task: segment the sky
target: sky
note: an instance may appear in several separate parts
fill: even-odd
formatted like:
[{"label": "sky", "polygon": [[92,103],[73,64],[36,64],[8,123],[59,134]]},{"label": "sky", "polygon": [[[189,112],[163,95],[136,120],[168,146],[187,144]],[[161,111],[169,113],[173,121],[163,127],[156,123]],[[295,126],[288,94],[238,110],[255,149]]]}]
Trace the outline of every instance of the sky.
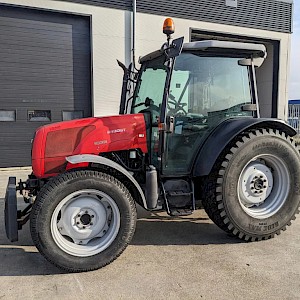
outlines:
[{"label": "sky", "polygon": [[289,100],[298,99],[300,99],[300,1],[298,0],[294,0],[294,6],[293,27],[293,31],[291,45],[291,55],[290,66],[289,87]]}]

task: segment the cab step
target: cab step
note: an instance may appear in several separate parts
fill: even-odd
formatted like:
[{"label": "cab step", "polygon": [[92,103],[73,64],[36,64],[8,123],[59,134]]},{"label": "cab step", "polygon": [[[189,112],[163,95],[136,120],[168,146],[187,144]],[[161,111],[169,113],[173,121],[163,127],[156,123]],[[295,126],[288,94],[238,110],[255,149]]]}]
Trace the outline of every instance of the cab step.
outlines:
[{"label": "cab step", "polygon": [[170,216],[184,216],[191,215],[195,209],[194,186],[192,180],[188,178],[184,179],[180,178],[181,179],[168,179],[161,183],[165,205],[167,212]]},{"label": "cab step", "polygon": [[192,209],[188,209],[174,208],[176,209],[172,208],[170,210],[170,215],[175,217],[180,216],[187,216],[193,214],[193,210]]}]

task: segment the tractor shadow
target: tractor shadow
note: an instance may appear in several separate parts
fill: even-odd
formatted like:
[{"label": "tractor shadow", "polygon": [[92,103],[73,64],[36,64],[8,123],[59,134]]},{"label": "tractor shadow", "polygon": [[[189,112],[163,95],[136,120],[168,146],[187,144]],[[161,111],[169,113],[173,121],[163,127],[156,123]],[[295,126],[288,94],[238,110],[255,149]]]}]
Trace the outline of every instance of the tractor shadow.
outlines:
[{"label": "tractor shadow", "polygon": [[[234,244],[243,242],[235,238],[229,236],[212,223],[204,213],[185,217],[176,218],[170,217],[164,213],[149,213],[139,208],[137,225],[135,235],[130,245],[136,246],[145,245],[195,245],[224,244]],[[0,227],[0,276],[25,276],[46,275],[63,274],[65,273],[48,262],[41,255],[34,246],[31,239],[29,228],[29,224],[26,224],[21,232],[19,232],[19,242],[11,243],[7,240],[4,227]],[[0,214],[0,219],[3,219],[3,214]]]},{"label": "tractor shadow", "polygon": [[245,242],[229,235],[212,223],[206,214],[201,210],[190,216],[180,217],[171,217],[164,213],[151,213],[138,209],[138,219],[135,234],[131,244],[134,245],[157,245],[161,246],[172,245],[191,245],[234,244],[245,243]]}]

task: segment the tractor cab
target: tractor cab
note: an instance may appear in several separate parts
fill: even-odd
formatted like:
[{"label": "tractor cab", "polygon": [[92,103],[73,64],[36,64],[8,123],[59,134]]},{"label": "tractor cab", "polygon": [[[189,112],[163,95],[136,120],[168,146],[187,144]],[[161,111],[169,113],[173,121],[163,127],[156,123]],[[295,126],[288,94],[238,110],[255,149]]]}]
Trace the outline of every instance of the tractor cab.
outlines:
[{"label": "tractor cab", "polygon": [[119,112],[132,114],[144,113],[148,131],[148,144],[150,164],[156,167],[163,176],[186,175],[190,174],[200,147],[215,128],[227,119],[244,117],[258,117],[259,113],[255,77],[255,66],[260,66],[266,56],[265,45],[211,40],[183,43],[183,37],[170,42],[170,36],[168,36],[168,42],[159,50],[140,58],[141,67],[138,73],[133,94],[123,106],[124,110]]}]

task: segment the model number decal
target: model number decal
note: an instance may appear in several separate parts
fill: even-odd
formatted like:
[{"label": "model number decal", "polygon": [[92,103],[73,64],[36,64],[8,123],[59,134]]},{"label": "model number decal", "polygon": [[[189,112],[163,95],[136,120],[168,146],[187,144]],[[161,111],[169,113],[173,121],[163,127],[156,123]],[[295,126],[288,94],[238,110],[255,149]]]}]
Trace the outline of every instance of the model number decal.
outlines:
[{"label": "model number decal", "polygon": [[103,140],[101,141],[96,141],[95,140],[94,145],[98,145],[107,144],[107,140]]},{"label": "model number decal", "polygon": [[109,130],[108,129],[107,134],[120,133],[127,131],[126,130],[126,128],[121,128],[119,129]]}]

